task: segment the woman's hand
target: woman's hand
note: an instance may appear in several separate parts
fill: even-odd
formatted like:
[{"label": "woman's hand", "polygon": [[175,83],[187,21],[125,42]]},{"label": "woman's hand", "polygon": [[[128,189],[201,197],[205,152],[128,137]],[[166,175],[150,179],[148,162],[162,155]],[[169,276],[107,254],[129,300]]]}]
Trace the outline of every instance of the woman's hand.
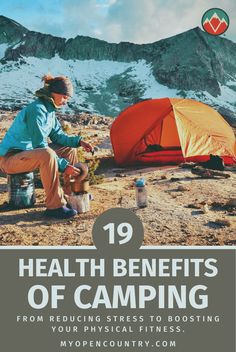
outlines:
[{"label": "woman's hand", "polygon": [[93,153],[94,149],[92,145],[82,140],[80,141],[80,145],[86,152],[90,152]]},{"label": "woman's hand", "polygon": [[72,165],[68,165],[64,171],[64,174],[76,177],[77,176],[81,175],[82,172],[81,169],[77,168]]}]

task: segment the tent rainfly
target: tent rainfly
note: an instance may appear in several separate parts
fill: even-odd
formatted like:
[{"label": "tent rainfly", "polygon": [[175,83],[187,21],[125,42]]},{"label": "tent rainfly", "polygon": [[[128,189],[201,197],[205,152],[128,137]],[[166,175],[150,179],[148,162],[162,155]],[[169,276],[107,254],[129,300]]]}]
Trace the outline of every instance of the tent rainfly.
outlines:
[{"label": "tent rainfly", "polygon": [[115,161],[120,165],[128,165],[138,163],[177,164],[186,161],[205,161],[209,159],[210,154],[221,156],[224,160],[225,164],[233,164],[236,160],[236,142],[234,133],[231,127],[217,111],[207,105],[197,101],[189,99],[169,98],[153,99],[144,101],[131,106],[126,109],[116,118],[111,127],[110,135],[114,153]]}]

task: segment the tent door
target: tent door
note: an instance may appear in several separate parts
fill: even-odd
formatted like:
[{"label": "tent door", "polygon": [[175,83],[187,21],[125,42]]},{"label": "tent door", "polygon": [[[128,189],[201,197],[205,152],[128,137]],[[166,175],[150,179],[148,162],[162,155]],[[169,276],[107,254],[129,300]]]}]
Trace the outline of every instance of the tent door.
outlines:
[{"label": "tent door", "polygon": [[154,146],[155,145],[157,149],[159,145],[161,149],[180,149],[181,146],[177,128],[175,119],[173,111],[172,111],[149,133],[145,138],[145,143],[147,147]]}]

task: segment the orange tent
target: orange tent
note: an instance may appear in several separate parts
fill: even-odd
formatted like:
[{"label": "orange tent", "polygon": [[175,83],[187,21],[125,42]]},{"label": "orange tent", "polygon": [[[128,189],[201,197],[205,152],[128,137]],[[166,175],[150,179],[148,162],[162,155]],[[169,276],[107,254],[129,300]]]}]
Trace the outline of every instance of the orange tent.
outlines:
[{"label": "orange tent", "polygon": [[170,98],[163,98],[143,101],[127,108],[116,118],[111,127],[111,140],[114,152],[115,161],[121,165],[126,165],[139,162],[148,163],[167,164],[172,163],[177,164],[184,161],[204,161],[209,159],[210,154],[217,155],[223,157],[226,164],[231,164],[235,162],[236,148],[236,143],[234,133],[230,126],[217,111],[207,105],[197,101],[188,99]]}]

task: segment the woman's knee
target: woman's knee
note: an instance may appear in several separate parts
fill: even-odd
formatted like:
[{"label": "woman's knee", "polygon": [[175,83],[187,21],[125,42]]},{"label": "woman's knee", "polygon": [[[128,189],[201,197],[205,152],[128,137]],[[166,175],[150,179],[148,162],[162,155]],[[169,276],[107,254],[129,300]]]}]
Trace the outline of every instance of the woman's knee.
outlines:
[{"label": "woman's knee", "polygon": [[40,150],[40,156],[44,159],[49,159],[53,158],[56,159],[57,157],[56,153],[50,148],[45,148],[41,149],[37,149]]},{"label": "woman's knee", "polygon": [[42,161],[49,161],[53,159],[55,160],[57,159],[57,155],[56,155],[55,151],[48,147],[48,148],[37,149],[39,156]]}]

